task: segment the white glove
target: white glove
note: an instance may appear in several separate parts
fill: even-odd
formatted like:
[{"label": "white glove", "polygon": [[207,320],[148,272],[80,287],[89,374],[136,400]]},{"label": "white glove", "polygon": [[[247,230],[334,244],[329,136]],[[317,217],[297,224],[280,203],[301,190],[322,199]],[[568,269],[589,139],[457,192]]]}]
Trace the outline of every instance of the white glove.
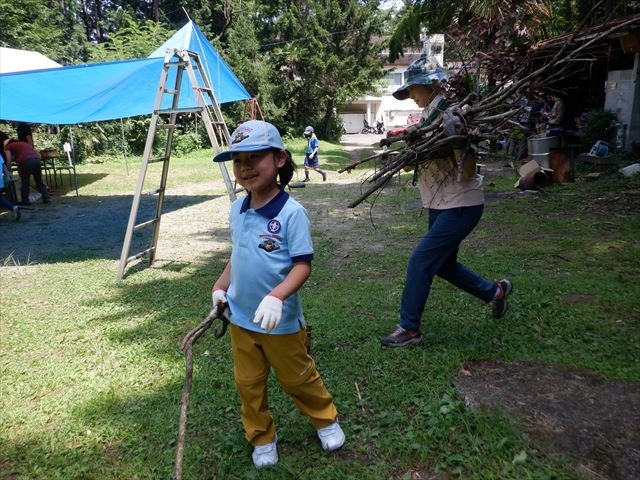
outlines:
[{"label": "white glove", "polygon": [[253,321],[255,323],[261,323],[261,328],[267,332],[269,332],[278,326],[280,322],[282,314],[282,308],[283,302],[278,298],[272,295],[268,295],[263,298],[256,311]]},{"label": "white glove", "polygon": [[219,304],[228,302],[227,301],[227,296],[226,291],[219,289],[217,289],[212,291],[212,303],[213,307],[217,307]]}]

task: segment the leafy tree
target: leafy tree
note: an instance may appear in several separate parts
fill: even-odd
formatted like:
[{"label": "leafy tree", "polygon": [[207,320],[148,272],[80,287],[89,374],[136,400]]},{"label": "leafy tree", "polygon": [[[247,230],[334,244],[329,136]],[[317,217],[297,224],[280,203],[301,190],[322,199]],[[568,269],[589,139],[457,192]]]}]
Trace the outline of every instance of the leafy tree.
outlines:
[{"label": "leafy tree", "polygon": [[42,0],[0,0],[0,9],[2,21],[0,31],[0,45],[12,48],[31,50],[37,51],[63,64],[70,64],[83,59],[87,42],[78,19],[80,4],[77,0],[63,0],[42,2]]},{"label": "leafy tree", "polygon": [[117,15],[117,23],[119,27],[109,34],[108,39],[101,43],[92,44],[89,48],[89,59],[95,62],[142,58],[147,56],[174,33],[162,23],[149,20],[135,20],[131,12],[127,11],[119,11]]},{"label": "leafy tree", "polygon": [[310,1],[295,2],[268,1],[254,2],[251,9],[231,10],[228,28],[219,40],[237,75],[258,99],[265,116],[285,130],[298,131],[307,124],[313,124],[324,137],[335,137],[339,133],[336,110],[340,104],[370,90],[373,81],[383,76],[379,54],[383,46],[372,41],[381,34],[382,18],[378,0],[356,1]]}]

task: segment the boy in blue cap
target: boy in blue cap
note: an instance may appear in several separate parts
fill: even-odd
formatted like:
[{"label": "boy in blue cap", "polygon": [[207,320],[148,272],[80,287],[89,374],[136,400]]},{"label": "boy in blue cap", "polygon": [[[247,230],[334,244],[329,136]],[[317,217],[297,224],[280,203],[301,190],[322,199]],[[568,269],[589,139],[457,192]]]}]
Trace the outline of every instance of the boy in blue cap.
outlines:
[{"label": "boy in blue cap", "polygon": [[232,133],[230,149],[215,155],[214,162],[232,160],[235,179],[250,193],[232,203],[230,217],[232,248],[231,258],[212,288],[212,299],[214,306],[227,301],[231,311],[230,328],[236,387],[242,402],[241,413],[246,439],[254,446],[252,458],[256,468],[274,466],[278,461],[276,428],[268,407],[267,380],[272,367],[280,383],[303,414],[307,415],[316,429],[322,448],[327,451],[339,449],[345,441],[345,436],[337,420],[337,411],[331,395],[325,386],[306,347],[306,330],[299,289],[310,276],[313,253],[310,224],[307,211],[284,190],[296,170],[291,155],[285,148],[278,130],[272,124],[262,121],[252,120],[243,123]]},{"label": "boy in blue cap", "polygon": [[319,168],[319,161],[318,157],[319,147],[319,141],[312,126],[307,126],[304,131],[304,135],[307,140],[307,148],[305,154],[304,166],[305,168],[305,177],[304,182],[308,182],[310,180],[309,175],[309,169],[312,169],[322,175],[323,181],[326,181],[327,177],[326,172],[325,172]]}]

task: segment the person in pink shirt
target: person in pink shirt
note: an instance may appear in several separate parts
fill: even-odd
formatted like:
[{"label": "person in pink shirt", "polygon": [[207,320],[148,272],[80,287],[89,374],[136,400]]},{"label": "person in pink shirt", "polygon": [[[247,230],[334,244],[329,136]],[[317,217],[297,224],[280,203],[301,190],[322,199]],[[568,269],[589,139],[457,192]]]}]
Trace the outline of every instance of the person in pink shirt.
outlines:
[{"label": "person in pink shirt", "polygon": [[28,143],[21,141],[9,139],[4,132],[0,132],[0,137],[3,143],[5,153],[9,166],[13,160],[18,166],[18,171],[21,181],[21,200],[18,205],[29,205],[29,187],[31,175],[33,177],[39,192],[41,193],[43,203],[49,203],[50,200],[47,188],[42,179],[42,170],[40,154]]}]

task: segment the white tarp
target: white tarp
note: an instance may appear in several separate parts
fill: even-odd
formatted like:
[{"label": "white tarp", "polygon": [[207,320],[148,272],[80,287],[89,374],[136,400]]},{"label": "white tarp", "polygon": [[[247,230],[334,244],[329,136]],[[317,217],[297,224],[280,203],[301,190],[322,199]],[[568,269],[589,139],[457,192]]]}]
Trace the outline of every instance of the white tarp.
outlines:
[{"label": "white tarp", "polygon": [[34,51],[22,50],[4,47],[0,47],[0,74],[6,73],[26,71],[61,67],[61,65],[38,52]]}]

